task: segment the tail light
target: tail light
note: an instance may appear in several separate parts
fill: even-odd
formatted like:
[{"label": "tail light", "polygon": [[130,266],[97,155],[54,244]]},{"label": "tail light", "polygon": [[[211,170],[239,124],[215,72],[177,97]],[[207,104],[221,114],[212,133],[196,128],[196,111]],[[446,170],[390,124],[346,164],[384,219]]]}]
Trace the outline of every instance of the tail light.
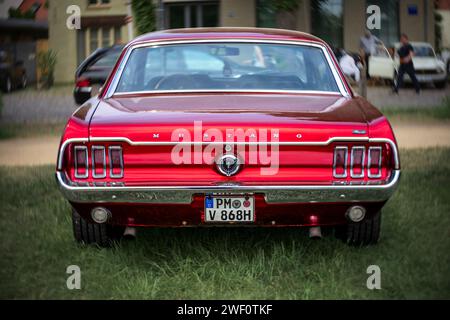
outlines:
[{"label": "tail light", "polygon": [[[353,146],[349,148],[345,146],[336,146],[334,150],[333,167],[333,177],[338,179],[347,178],[349,170],[350,178],[358,179],[362,179],[366,177],[373,179],[382,177],[382,164],[383,150],[382,146],[370,146],[367,151],[366,146]],[[349,155],[350,157],[350,161],[349,168],[347,168],[347,160]]]},{"label": "tail light", "polygon": [[105,147],[103,146],[92,146],[92,174],[93,178],[105,178],[106,176],[106,156]]},{"label": "tail light", "polygon": [[336,147],[334,153],[333,175],[336,178],[346,178],[347,176],[347,162],[348,148],[346,147]]},{"label": "tail light", "polygon": [[111,146],[109,148],[110,170],[110,177],[113,178],[122,178],[123,176],[123,159],[122,148],[119,146]]},{"label": "tail light", "polygon": [[370,147],[368,153],[368,177],[371,178],[380,178],[382,174],[381,170],[382,160],[382,148],[380,147]]},{"label": "tail light", "polygon": [[[99,179],[107,178],[109,173],[109,178],[115,178],[113,179],[123,178],[124,172],[124,167],[122,147],[120,146],[107,146],[109,147],[95,145],[90,148],[91,163],[89,163],[89,150],[87,146],[74,146],[74,162],[75,172],[74,174],[75,178],[84,179],[89,178],[89,170],[91,170],[92,178]],[[108,149],[108,152],[105,150]]]},{"label": "tail light", "polygon": [[90,79],[82,78],[78,78],[76,81],[76,87],[80,88],[84,88],[92,86],[91,85],[91,84],[89,80]]},{"label": "tail light", "polygon": [[363,146],[358,146],[356,147],[352,147],[351,152],[350,177],[355,178],[363,178],[364,176],[364,171],[365,151],[365,147]]},{"label": "tail light", "polygon": [[78,178],[87,178],[88,176],[88,148],[85,146],[75,146],[74,149],[74,157],[75,173],[75,177]]}]

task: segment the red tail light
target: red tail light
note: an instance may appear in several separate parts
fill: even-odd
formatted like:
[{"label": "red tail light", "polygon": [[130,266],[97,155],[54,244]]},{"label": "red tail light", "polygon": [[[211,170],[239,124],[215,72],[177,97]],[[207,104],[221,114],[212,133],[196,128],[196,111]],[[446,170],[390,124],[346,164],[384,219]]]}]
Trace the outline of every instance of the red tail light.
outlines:
[{"label": "red tail light", "polygon": [[343,178],[347,177],[347,162],[348,148],[346,147],[336,147],[334,153],[333,174],[334,178]]},{"label": "red tail light", "polygon": [[90,87],[91,85],[89,79],[83,78],[78,78],[76,81],[76,87]]},{"label": "red tail light", "polygon": [[377,178],[381,177],[382,173],[381,167],[382,163],[382,148],[380,147],[370,147],[368,153],[368,177],[371,178]]},{"label": "red tail light", "polygon": [[356,146],[351,148],[351,154],[350,176],[353,178],[363,178],[364,176],[364,171],[365,151],[365,147],[363,146]]},{"label": "red tail light", "polygon": [[85,179],[89,177],[89,173],[91,172],[91,178],[98,179],[111,178],[116,179],[123,178],[124,174],[124,165],[122,147],[118,145],[105,147],[107,146],[94,145],[89,148],[86,146],[74,146],[74,164],[75,170],[74,177],[80,179]]},{"label": "red tail light", "polygon": [[[366,146],[353,146],[349,147],[345,146],[336,146],[334,150],[333,169],[333,178],[343,179],[348,177],[348,175],[353,179],[362,179],[366,178],[373,179],[381,178],[383,174],[382,168],[383,154],[383,146],[371,146],[367,149]],[[347,160],[350,156],[349,167],[347,169]],[[388,148],[386,151],[386,156],[389,157]]]},{"label": "red tail light", "polygon": [[123,176],[123,159],[122,148],[119,146],[110,146],[109,149],[110,172],[110,177],[113,178],[122,178]]},{"label": "red tail light", "polygon": [[105,147],[101,146],[93,146],[92,149],[92,174],[93,178],[105,178],[106,176],[106,158]]},{"label": "red tail light", "polygon": [[75,177],[78,178],[87,178],[88,176],[88,148],[85,146],[75,146],[74,149],[74,153]]}]

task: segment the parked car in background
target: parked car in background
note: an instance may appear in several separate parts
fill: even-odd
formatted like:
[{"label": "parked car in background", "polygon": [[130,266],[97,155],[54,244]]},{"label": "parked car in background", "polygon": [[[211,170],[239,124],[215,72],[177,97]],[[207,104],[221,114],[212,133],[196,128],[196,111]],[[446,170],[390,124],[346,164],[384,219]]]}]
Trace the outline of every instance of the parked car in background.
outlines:
[{"label": "parked car in background", "polygon": [[27,84],[27,78],[26,71],[24,67],[23,61],[14,61],[13,57],[8,52],[4,51],[0,51],[0,86],[2,91],[7,93],[12,91],[14,89],[21,88],[25,88]]},{"label": "parked car in background", "polygon": [[399,182],[400,166],[396,139],[387,118],[365,99],[354,94],[327,44],[318,38],[302,32],[270,29],[244,28],[196,28],[163,31],[140,36],[128,44],[100,93],[81,106],[70,118],[61,139],[58,155],[56,176],[60,189],[71,205],[74,236],[77,241],[105,246],[124,234],[133,234],[134,227],[206,227],[210,226],[308,227],[311,237],[321,237],[321,226],[336,227],[336,234],[352,245],[376,244],[380,234],[382,208],[394,192]]},{"label": "parked car in background", "polygon": [[[447,81],[447,68],[444,62],[436,56],[435,52],[431,44],[424,42],[410,42],[414,49],[414,54],[413,61],[417,78],[420,83],[432,83],[438,88],[445,88]],[[371,77],[377,77],[390,80],[394,82],[400,62],[397,52],[401,45],[400,43],[396,43],[394,48],[395,53],[393,58],[385,46],[379,46],[376,53],[370,57],[369,64],[369,73]],[[410,82],[411,80],[408,75],[405,75],[405,82]]]},{"label": "parked car in background", "polygon": [[77,104],[81,104],[88,100],[91,96],[96,95],[108,76],[112,69],[123,48],[122,44],[106,48],[100,48],[95,51],[80,64],[75,73],[75,78],[74,99]]}]

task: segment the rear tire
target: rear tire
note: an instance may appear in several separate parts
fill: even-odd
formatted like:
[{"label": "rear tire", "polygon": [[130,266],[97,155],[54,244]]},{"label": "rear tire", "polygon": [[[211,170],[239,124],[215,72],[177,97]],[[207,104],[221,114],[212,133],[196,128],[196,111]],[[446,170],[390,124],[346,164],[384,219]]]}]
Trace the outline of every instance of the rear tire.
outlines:
[{"label": "rear tire", "polygon": [[380,236],[381,222],[381,210],[369,218],[366,218],[360,222],[356,223],[351,222],[345,226],[338,227],[335,231],[337,236],[350,245],[357,246],[362,246],[374,244],[378,242]]},{"label": "rear tire", "polygon": [[446,80],[438,82],[435,82],[434,84],[436,88],[440,89],[444,89],[447,85],[447,78]]},{"label": "rear tire", "polygon": [[120,227],[116,227],[106,224],[102,224],[92,223],[87,221],[76,212],[76,210],[72,208],[72,219],[74,236],[76,241],[80,243],[97,245],[101,247],[110,247],[115,241],[120,239],[123,234],[124,228]]}]

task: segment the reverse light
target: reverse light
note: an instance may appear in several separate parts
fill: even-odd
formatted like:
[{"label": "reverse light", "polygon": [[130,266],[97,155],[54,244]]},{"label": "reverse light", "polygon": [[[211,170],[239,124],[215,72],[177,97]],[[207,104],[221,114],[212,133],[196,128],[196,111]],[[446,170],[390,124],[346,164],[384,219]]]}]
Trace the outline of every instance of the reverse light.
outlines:
[{"label": "reverse light", "polygon": [[106,209],[102,207],[97,207],[93,209],[92,208],[91,215],[92,219],[97,223],[105,223],[108,219],[110,216],[110,212]]},{"label": "reverse light", "polygon": [[365,216],[366,212],[366,210],[364,207],[360,206],[353,206],[349,208],[346,214],[347,218],[353,222],[359,222],[363,220]]}]

